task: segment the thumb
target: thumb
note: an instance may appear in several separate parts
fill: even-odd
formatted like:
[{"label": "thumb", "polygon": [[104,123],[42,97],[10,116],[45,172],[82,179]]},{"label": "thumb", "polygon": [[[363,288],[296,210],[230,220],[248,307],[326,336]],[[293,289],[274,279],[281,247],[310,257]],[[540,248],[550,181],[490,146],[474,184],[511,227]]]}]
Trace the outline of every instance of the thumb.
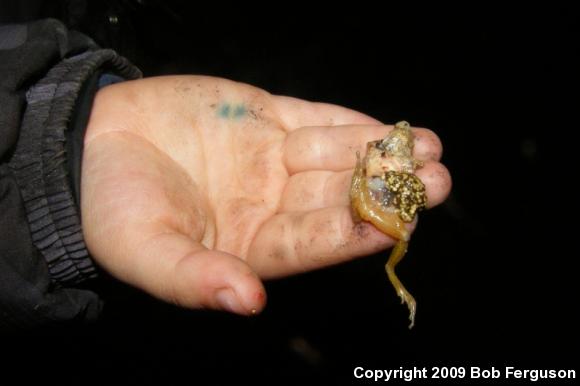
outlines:
[{"label": "thumb", "polygon": [[229,253],[208,249],[186,236],[178,233],[164,233],[151,238],[138,249],[134,249],[128,259],[131,263],[126,266],[110,267],[113,274],[160,299],[188,308],[206,308],[223,310],[245,315],[249,315],[259,312],[264,308],[266,299],[265,290],[258,276],[244,261]]},{"label": "thumb", "polygon": [[244,261],[228,253],[204,249],[183,257],[175,267],[173,277],[174,281],[173,290],[173,301],[180,305],[191,308],[209,308],[220,309],[244,315],[254,314],[262,310],[265,305],[265,291],[259,278]]}]

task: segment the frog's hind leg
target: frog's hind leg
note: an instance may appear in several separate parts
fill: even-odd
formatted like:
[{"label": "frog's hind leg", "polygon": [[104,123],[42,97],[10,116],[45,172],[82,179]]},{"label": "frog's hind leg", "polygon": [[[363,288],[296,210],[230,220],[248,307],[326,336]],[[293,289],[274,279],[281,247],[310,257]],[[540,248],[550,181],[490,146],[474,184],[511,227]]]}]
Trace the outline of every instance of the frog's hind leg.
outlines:
[{"label": "frog's hind leg", "polygon": [[360,213],[366,210],[365,204],[361,198],[362,198],[363,171],[362,164],[359,152],[357,150],[356,154],[357,160],[356,165],[351,182],[350,193],[349,193],[351,204],[351,212],[353,219],[353,223],[358,223],[362,221]]},{"label": "frog's hind leg", "polygon": [[402,259],[406,253],[408,245],[408,242],[403,240],[399,240],[393,249],[387,262],[385,268],[389,279],[401,299],[401,303],[406,303],[410,312],[409,319],[410,321],[409,330],[414,326],[414,322],[416,311],[416,302],[414,298],[405,288],[395,273],[395,267]]}]

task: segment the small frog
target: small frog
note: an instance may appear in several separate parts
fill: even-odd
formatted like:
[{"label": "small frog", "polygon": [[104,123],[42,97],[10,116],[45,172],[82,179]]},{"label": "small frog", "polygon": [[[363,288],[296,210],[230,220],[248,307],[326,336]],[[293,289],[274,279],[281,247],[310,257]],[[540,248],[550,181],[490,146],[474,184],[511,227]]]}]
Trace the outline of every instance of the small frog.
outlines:
[{"label": "small frog", "polygon": [[413,158],[414,138],[409,123],[405,121],[397,122],[394,128],[385,139],[367,143],[367,152],[362,161],[358,152],[356,166],[351,184],[350,196],[353,213],[356,221],[369,221],[382,232],[398,240],[389,257],[386,267],[387,274],[402,302],[408,304],[410,324],[409,328],[413,328],[416,311],[416,302],[412,295],[407,291],[396,275],[394,269],[404,256],[406,252],[410,238],[410,234],[404,224],[413,221],[417,212],[425,208],[427,201],[424,184],[414,173],[416,169],[423,166],[422,162]]}]

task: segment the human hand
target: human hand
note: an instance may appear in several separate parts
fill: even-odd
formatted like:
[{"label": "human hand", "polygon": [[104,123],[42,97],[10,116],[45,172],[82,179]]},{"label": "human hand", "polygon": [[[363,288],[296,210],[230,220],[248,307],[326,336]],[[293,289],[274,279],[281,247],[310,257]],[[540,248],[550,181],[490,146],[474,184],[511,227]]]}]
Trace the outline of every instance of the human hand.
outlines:
[{"label": "human hand", "polygon": [[[89,251],[98,264],[115,277],[166,301],[190,308],[215,308],[243,314],[259,311],[265,306],[265,291],[260,279],[275,278],[315,269],[377,252],[392,246],[395,241],[377,230],[369,223],[353,223],[348,194],[357,151],[363,153],[367,142],[381,138],[392,128],[360,113],[337,106],[272,95],[251,86],[222,79],[196,76],[171,76],[130,81],[106,87],[97,93],[86,134],[82,169],[81,198],[83,230]],[[416,173],[425,184],[430,207],[441,203],[449,193],[451,182],[447,169],[439,163],[442,146],[434,133],[425,129],[415,129],[415,157],[426,162]]]}]

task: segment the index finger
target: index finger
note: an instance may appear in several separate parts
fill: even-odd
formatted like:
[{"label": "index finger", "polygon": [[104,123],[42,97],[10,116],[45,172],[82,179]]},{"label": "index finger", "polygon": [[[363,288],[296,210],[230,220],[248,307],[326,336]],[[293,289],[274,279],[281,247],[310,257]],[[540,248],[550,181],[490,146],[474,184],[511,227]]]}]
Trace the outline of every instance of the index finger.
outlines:
[{"label": "index finger", "polygon": [[[366,144],[371,141],[382,139],[393,129],[393,125],[342,125],[344,126],[316,127],[305,127],[297,129],[289,133],[284,144],[284,162],[290,175],[300,172],[315,170],[343,171],[354,167],[357,151],[364,155],[366,151]],[[413,128],[414,138],[414,157],[423,161],[437,161],[441,158],[442,150],[441,142],[435,133],[430,130],[422,128]]]}]

